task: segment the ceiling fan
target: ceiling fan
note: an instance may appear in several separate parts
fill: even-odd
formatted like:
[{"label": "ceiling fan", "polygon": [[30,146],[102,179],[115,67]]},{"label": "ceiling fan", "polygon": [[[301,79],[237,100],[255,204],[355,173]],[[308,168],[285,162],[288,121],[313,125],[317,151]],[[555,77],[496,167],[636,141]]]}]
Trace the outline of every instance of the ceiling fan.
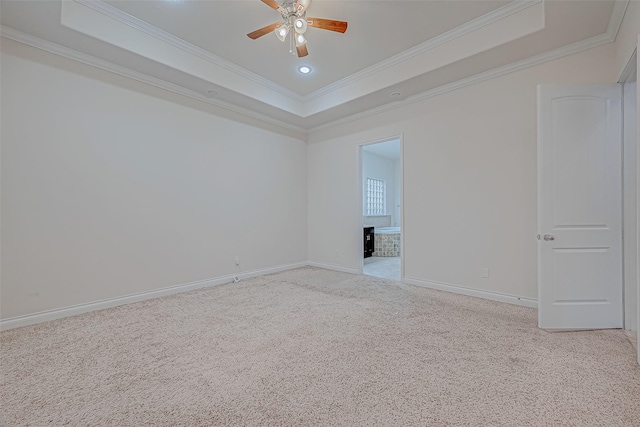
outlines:
[{"label": "ceiling fan", "polygon": [[320,18],[306,18],[306,10],[311,2],[311,0],[284,0],[281,4],[274,0],[260,0],[264,3],[275,10],[281,13],[283,21],[274,23],[266,26],[247,34],[248,37],[254,40],[273,31],[278,39],[284,42],[289,34],[290,53],[299,57],[308,56],[307,41],[304,35],[308,27],[312,27],[327,30],[343,33],[347,30],[348,23],[344,21],[340,21]]}]

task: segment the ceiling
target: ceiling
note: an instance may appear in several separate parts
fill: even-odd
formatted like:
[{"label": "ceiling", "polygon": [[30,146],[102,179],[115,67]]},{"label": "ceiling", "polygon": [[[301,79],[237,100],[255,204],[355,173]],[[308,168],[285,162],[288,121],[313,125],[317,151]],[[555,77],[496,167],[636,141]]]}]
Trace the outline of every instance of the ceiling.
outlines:
[{"label": "ceiling", "polygon": [[[311,28],[307,32],[309,55],[303,59],[290,55],[287,46],[270,33],[254,41],[245,35],[256,29],[280,20],[280,14],[258,0],[201,1],[197,0],[108,0],[104,1],[74,0],[23,1],[2,0],[0,20],[3,36],[94,65],[278,125],[304,132],[318,129],[407,103],[486,78],[614,40],[628,0],[534,0],[498,1],[490,0],[336,1],[312,0],[306,16],[349,21],[349,27],[345,34]],[[309,65],[313,72],[304,76],[297,71],[298,65]]]},{"label": "ceiling", "polygon": [[400,160],[400,140],[395,139],[388,141],[372,144],[365,145],[361,148],[365,151],[387,158],[393,160]]}]

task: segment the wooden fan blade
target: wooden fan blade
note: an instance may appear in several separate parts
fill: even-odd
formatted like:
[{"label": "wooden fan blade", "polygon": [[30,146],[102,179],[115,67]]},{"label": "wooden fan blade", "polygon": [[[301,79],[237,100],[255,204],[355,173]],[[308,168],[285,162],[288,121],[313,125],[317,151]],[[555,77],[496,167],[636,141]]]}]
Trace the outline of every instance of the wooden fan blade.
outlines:
[{"label": "wooden fan blade", "polygon": [[344,21],[340,21],[327,19],[317,18],[307,18],[307,22],[309,26],[316,28],[338,32],[345,33],[347,29],[348,23]]},{"label": "wooden fan blade", "polygon": [[308,55],[308,51],[306,43],[301,45],[296,46],[297,53],[298,57],[304,57]]},{"label": "wooden fan blade", "polygon": [[277,1],[273,0],[260,0],[264,3],[275,10],[281,12],[284,10],[280,4]]},{"label": "wooden fan blade", "polygon": [[248,37],[255,40],[256,39],[264,35],[274,31],[277,27],[281,25],[280,21],[266,26],[247,34]]}]

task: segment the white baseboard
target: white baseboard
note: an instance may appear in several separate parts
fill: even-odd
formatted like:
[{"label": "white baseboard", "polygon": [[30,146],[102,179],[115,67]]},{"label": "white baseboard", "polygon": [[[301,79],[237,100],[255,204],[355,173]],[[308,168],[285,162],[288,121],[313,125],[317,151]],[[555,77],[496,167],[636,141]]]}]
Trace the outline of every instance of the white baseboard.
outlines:
[{"label": "white baseboard", "polygon": [[480,290],[454,285],[405,277],[403,282],[407,284],[414,285],[439,290],[496,301],[529,307],[537,309],[538,303],[536,299],[505,294],[490,291]]},{"label": "white baseboard", "polygon": [[[307,266],[309,264],[305,261],[301,262],[277,266],[254,270],[248,272],[237,274],[241,280],[280,272],[303,267]],[[228,277],[233,278],[233,275]]]},{"label": "white baseboard", "polygon": [[354,274],[359,274],[359,271],[356,269],[332,264],[317,262],[313,262],[309,261],[305,265],[316,267],[342,272]]},{"label": "white baseboard", "polygon": [[307,266],[307,261],[293,264],[283,265],[261,269],[230,275],[182,284],[150,291],[142,292],[129,295],[86,303],[58,309],[51,310],[20,316],[0,320],[0,331],[12,329],[90,312],[155,298],[227,283],[232,282],[236,275],[241,280]]},{"label": "white baseboard", "polygon": [[[301,262],[297,263],[277,266],[193,282],[144,292],[57,309],[0,320],[0,331],[26,326],[108,308],[150,299],[232,282],[236,275],[242,280],[307,266],[317,267],[346,273],[359,274],[357,269],[332,264],[317,262]],[[537,308],[537,300],[529,298],[479,290],[453,285],[411,278],[405,278],[403,283],[419,286],[497,301],[530,307]]]}]

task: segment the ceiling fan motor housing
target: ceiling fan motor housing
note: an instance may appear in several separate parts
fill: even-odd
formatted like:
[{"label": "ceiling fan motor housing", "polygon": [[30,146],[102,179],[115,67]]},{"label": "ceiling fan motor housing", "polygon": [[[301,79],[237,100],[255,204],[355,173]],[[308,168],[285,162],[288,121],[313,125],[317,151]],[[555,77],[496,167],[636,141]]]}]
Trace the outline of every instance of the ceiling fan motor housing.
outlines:
[{"label": "ceiling fan motor housing", "polygon": [[[283,19],[288,20],[292,17],[300,17],[304,15],[306,8],[310,1],[299,3],[303,5],[299,10],[296,8],[297,2],[293,0],[284,0],[282,3],[282,8],[281,12]],[[302,4],[306,2],[306,5]]]}]

